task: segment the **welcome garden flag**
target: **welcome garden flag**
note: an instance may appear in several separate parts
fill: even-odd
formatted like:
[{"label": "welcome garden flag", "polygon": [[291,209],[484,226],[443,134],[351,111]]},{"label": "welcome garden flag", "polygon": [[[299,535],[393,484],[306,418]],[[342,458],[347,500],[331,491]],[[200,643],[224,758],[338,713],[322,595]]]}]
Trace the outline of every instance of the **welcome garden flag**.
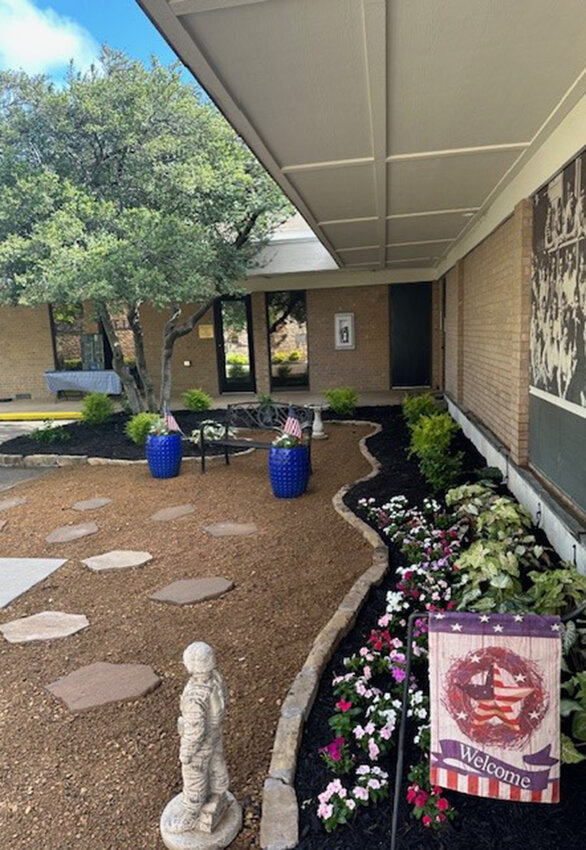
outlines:
[{"label": "welcome garden flag", "polygon": [[555,803],[559,801],[560,739],[559,699],[561,652],[561,625],[558,617],[529,614],[504,614],[440,612],[429,615],[430,698],[431,702],[431,784],[485,797],[528,802]]}]

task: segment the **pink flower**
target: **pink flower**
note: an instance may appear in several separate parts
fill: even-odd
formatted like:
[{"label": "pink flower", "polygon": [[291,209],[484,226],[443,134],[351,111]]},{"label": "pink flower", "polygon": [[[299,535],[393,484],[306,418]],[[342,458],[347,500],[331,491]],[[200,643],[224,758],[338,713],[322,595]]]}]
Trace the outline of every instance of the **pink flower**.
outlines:
[{"label": "pink flower", "polygon": [[424,815],[422,819],[422,822],[425,827],[430,827],[432,820],[430,816],[428,815]]},{"label": "pink flower", "polygon": [[332,742],[326,746],[319,749],[318,753],[326,753],[332,760],[338,762],[341,758],[342,750],[346,742],[346,739],[342,737],[338,737]]},{"label": "pink flower", "polygon": [[418,786],[410,786],[408,789],[406,797],[408,803],[413,803],[417,794],[417,790]]},{"label": "pink flower", "polygon": [[318,807],[318,813],[317,811],[318,816],[325,820],[327,820],[332,816],[333,812],[333,808],[331,804],[323,803]]},{"label": "pink flower", "polygon": [[369,756],[372,761],[376,760],[380,752],[379,748],[375,741],[371,738],[368,745]]},{"label": "pink flower", "polygon": [[350,701],[346,701],[342,699],[340,699],[336,705],[335,707],[341,711],[341,712],[345,713],[350,710],[352,706],[352,702]]},{"label": "pink flower", "polygon": [[428,795],[426,791],[420,790],[416,796],[415,795],[414,804],[419,808],[424,808],[426,804],[428,799]]},{"label": "pink flower", "polygon": [[437,807],[440,811],[444,811],[448,809],[449,807],[449,803],[447,799],[443,797],[441,797],[436,801]]},{"label": "pink flower", "polygon": [[353,796],[360,800],[367,801],[369,797],[369,794],[367,789],[360,786],[356,786],[353,790]]}]

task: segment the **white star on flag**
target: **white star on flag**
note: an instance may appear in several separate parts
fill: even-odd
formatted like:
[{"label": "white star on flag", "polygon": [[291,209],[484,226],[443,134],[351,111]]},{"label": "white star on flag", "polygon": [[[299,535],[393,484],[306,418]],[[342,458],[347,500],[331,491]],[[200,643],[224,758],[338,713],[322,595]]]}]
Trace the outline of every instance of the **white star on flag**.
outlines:
[{"label": "white star on flag", "polygon": [[470,659],[472,663],[480,663],[480,657],[476,654],[474,654]]},{"label": "white star on flag", "polygon": [[480,622],[486,623],[489,622],[490,618],[488,615],[484,614],[483,614],[479,616]]},{"label": "white star on flag", "polygon": [[560,628],[560,624],[556,623],[551,626],[552,631],[559,631],[561,627]]},{"label": "white star on flag", "polygon": [[441,620],[445,618],[445,615],[442,613],[440,612],[435,615],[435,616],[437,620]]},{"label": "white star on flag", "polygon": [[498,632],[503,632],[503,626],[498,624],[492,627],[495,633]]},{"label": "white star on flag", "polygon": [[517,622],[523,622],[524,618],[522,615],[517,614],[514,616],[514,620]]},{"label": "white star on flag", "polygon": [[460,623],[456,623],[451,626],[452,631],[456,631],[460,632],[462,630],[462,626]]}]

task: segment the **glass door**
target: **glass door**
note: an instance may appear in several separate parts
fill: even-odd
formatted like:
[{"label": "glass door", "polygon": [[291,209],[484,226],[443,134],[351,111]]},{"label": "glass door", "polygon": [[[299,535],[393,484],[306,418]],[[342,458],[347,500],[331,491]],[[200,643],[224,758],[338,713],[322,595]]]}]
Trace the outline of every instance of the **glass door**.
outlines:
[{"label": "glass door", "polygon": [[235,392],[256,392],[253,349],[251,307],[250,296],[241,297],[235,296],[223,296],[214,303],[215,333],[217,344],[217,355],[220,393]]}]

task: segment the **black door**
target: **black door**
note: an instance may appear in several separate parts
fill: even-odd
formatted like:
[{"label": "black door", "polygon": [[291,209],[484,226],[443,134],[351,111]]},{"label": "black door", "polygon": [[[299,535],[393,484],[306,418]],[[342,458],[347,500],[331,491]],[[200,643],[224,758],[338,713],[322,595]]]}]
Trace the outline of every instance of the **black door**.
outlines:
[{"label": "black door", "polygon": [[214,302],[215,335],[217,347],[217,360],[220,392],[256,392],[252,332],[252,320],[250,296],[241,297],[233,296],[223,296]]},{"label": "black door", "polygon": [[410,283],[390,285],[390,302],[391,370],[393,387],[427,387],[431,384],[431,283]]}]

